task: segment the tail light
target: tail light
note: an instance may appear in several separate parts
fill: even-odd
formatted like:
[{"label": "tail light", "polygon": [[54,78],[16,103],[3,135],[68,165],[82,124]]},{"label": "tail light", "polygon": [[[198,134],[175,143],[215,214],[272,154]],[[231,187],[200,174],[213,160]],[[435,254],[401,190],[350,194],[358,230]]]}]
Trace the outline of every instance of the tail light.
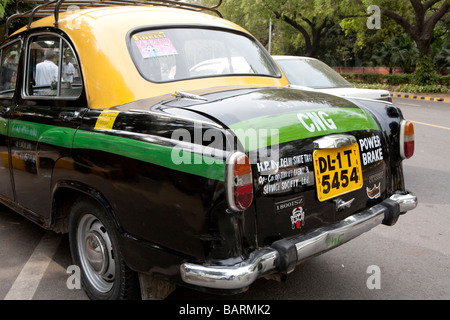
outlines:
[{"label": "tail light", "polygon": [[242,211],[248,208],[252,204],[253,198],[253,188],[251,167],[249,158],[244,154],[240,152],[236,152],[229,157],[227,164],[226,182],[228,206],[235,211]]},{"label": "tail light", "polygon": [[408,159],[412,157],[414,153],[415,144],[414,135],[414,126],[412,122],[403,120],[401,124],[400,139],[400,154],[403,159]]}]

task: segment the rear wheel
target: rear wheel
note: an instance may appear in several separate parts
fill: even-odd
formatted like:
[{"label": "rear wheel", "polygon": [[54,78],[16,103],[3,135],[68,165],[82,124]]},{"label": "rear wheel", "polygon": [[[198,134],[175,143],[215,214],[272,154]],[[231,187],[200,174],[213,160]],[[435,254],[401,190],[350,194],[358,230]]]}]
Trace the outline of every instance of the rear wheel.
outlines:
[{"label": "rear wheel", "polygon": [[139,283],[137,274],[126,266],[122,258],[119,248],[115,228],[111,219],[102,207],[95,202],[87,198],[81,198],[74,205],[71,211],[69,223],[69,237],[70,245],[73,261],[81,269],[81,282],[88,296],[92,299],[108,300],[127,299],[137,299],[140,295]]}]

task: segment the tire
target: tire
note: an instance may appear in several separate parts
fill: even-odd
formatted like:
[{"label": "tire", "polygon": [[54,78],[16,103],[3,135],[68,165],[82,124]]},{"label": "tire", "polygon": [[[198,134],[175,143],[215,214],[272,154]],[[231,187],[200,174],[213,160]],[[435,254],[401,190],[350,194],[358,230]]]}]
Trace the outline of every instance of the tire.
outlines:
[{"label": "tire", "polygon": [[113,300],[140,299],[140,290],[138,276],[135,272],[128,268],[123,259],[118,244],[115,225],[112,220],[107,214],[105,209],[96,202],[88,198],[79,198],[72,207],[69,220],[69,240],[73,263],[79,267],[81,272],[81,283],[89,298],[95,300]]}]

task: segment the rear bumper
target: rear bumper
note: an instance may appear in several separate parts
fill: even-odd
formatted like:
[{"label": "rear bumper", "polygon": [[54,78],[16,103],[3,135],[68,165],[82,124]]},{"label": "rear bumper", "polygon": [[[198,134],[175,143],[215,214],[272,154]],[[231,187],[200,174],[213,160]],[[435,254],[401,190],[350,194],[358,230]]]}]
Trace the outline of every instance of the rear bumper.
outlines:
[{"label": "rear bumper", "polygon": [[275,271],[285,274],[292,272],[298,263],[334,248],[381,224],[392,225],[396,222],[400,214],[413,209],[417,206],[417,197],[411,193],[405,194],[396,194],[381,203],[332,225],[318,229],[308,234],[288,239],[284,239],[274,242],[271,247],[255,250],[248,259],[236,265],[230,266],[217,266],[183,263],[180,267],[181,276],[183,281],[192,285],[209,288],[228,290],[246,288],[263,275]]}]

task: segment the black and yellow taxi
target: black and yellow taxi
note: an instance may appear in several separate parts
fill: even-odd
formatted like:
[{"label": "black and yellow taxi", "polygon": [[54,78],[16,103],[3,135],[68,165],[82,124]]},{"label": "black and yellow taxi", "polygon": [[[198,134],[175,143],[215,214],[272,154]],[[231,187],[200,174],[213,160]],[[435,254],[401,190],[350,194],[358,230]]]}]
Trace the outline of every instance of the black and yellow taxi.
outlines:
[{"label": "black and yellow taxi", "polygon": [[259,277],[288,276],[300,262],[337,247],[380,224],[393,225],[400,215],[417,207],[417,197],[406,189],[401,162],[414,154],[414,126],[403,118],[401,110],[389,102],[351,99],[288,88],[288,81],[261,44],[242,28],[221,18],[217,9],[175,1],[59,1],[41,1],[30,11],[12,16],[7,22],[24,17],[29,23],[4,39],[1,45],[0,86],[0,202],[47,229],[68,234],[74,264],[80,268],[83,287],[91,299],[164,298],[177,284],[215,293],[235,294],[244,291]]}]

